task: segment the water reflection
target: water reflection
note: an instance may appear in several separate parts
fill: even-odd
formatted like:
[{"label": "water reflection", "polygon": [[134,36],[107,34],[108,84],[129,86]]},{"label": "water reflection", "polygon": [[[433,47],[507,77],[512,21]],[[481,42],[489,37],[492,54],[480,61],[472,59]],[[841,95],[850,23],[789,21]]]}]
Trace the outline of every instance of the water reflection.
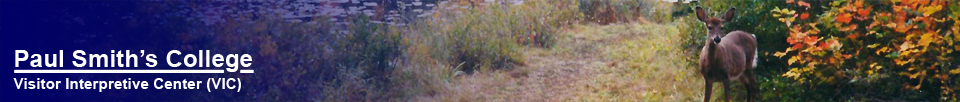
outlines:
[{"label": "water reflection", "polygon": [[373,23],[383,23],[395,25],[415,20],[415,18],[426,17],[434,14],[438,11],[432,9],[438,6],[448,3],[450,1],[428,0],[281,0],[277,1],[269,0],[221,0],[219,1],[200,2],[184,1],[178,1],[187,4],[199,4],[197,5],[177,5],[177,11],[170,14],[179,17],[187,17],[191,21],[195,20],[207,25],[211,25],[223,22],[227,20],[248,21],[259,19],[282,19],[289,22],[309,22],[325,21],[341,23],[351,15],[364,15],[369,16]]}]

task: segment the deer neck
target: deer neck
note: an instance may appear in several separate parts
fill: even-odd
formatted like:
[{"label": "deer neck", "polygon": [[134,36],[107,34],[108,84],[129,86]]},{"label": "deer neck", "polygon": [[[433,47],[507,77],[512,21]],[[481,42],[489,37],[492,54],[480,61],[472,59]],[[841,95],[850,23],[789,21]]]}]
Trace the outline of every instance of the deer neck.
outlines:
[{"label": "deer neck", "polygon": [[729,56],[724,53],[725,52],[726,52],[725,48],[726,47],[719,43],[709,43],[705,46],[704,46],[707,51],[707,56],[706,54],[707,60],[708,60],[713,63],[722,63],[726,60],[721,59],[726,57],[723,56]]},{"label": "deer neck", "polygon": [[707,53],[706,58],[707,56],[710,61],[711,59],[711,62],[722,61],[717,58],[722,58],[722,54],[721,56],[723,50],[722,46],[718,43],[708,43],[705,47],[706,51],[707,49]]},{"label": "deer neck", "polygon": [[[718,58],[723,58],[722,56],[721,47],[718,43],[706,42],[706,45],[704,45],[701,53],[700,64],[700,73],[703,74],[708,75],[713,70],[715,70],[721,66],[717,66],[724,63]],[[711,41],[713,40],[709,40],[707,41]]]}]

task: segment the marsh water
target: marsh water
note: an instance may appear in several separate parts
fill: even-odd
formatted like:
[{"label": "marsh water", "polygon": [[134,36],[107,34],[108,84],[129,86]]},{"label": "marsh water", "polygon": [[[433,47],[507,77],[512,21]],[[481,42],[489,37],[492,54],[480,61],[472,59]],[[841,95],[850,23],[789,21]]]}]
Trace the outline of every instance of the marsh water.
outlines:
[{"label": "marsh water", "polygon": [[[288,22],[304,22],[308,23],[325,22],[344,23],[345,19],[353,19],[356,15],[365,16],[374,23],[380,23],[392,25],[403,25],[407,22],[415,21],[419,18],[431,16],[439,11],[434,8],[443,8],[439,5],[446,5],[446,9],[459,8],[468,8],[474,5],[465,5],[455,4],[449,5],[452,1],[442,0],[280,0],[276,1],[268,0],[241,0],[237,1],[229,0],[224,1],[217,1],[194,3],[188,3],[198,5],[178,5],[172,8],[176,11],[168,13],[174,16],[191,17],[191,20],[196,20],[205,24],[210,25],[222,22],[229,19],[238,20],[265,19],[282,19]],[[507,4],[519,4],[523,2],[522,0],[509,0],[498,2]],[[494,0],[485,0],[479,2],[497,2]],[[472,4],[480,4],[482,3],[469,2]],[[247,19],[238,19],[242,17]]]},{"label": "marsh water", "polygon": [[[35,25],[35,28],[44,28],[43,32],[51,32],[51,34],[63,34],[57,39],[44,40],[39,42],[49,42],[64,41],[79,44],[87,42],[108,42],[104,39],[119,37],[129,37],[129,41],[110,40],[110,42],[142,42],[143,39],[132,39],[134,38],[168,36],[172,35],[166,30],[159,30],[160,26],[167,26],[171,23],[188,23],[209,26],[216,26],[228,21],[253,22],[262,19],[281,20],[287,23],[306,23],[310,24],[323,23],[341,25],[335,27],[341,27],[351,19],[369,19],[373,23],[401,26],[420,20],[424,17],[429,17],[443,11],[453,11],[455,15],[457,10],[440,10],[444,9],[464,9],[479,5],[498,3],[508,5],[522,4],[524,0],[466,0],[462,1],[448,0],[219,0],[203,1],[181,0],[154,0],[150,1],[11,1],[7,4],[17,4],[23,6],[5,6],[9,8],[24,9],[21,11],[4,11],[5,18],[16,19],[23,19],[14,21]],[[183,19],[187,22],[177,21],[169,21],[172,19]],[[119,27],[125,29],[118,32]],[[23,25],[18,26],[29,27]]]}]

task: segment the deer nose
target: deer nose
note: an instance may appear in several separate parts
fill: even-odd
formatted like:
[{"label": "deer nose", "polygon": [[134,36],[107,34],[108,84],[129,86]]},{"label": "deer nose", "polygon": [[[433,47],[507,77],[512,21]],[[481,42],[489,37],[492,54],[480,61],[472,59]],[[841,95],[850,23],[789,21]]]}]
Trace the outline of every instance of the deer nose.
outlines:
[{"label": "deer nose", "polygon": [[721,40],[721,38],[719,37],[714,37],[713,41],[716,43],[719,43]]}]

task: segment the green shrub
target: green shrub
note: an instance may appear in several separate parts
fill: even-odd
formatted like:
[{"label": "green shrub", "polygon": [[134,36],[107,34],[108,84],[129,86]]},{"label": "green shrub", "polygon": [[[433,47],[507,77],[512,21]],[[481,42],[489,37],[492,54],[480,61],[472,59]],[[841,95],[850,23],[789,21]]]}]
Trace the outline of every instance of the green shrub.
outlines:
[{"label": "green shrub", "polygon": [[593,22],[603,24],[613,23],[633,19],[639,16],[639,14],[633,11],[641,11],[641,2],[632,0],[621,1],[619,0],[579,0],[579,4],[578,6],[580,11],[585,17],[585,21],[589,22]]},{"label": "green shrub", "polygon": [[350,31],[341,38],[332,48],[345,50],[339,56],[345,56],[337,60],[339,65],[343,65],[349,68],[361,68],[363,72],[365,72],[364,78],[374,78],[384,80],[389,77],[395,66],[395,61],[400,54],[403,48],[400,47],[401,33],[391,33],[388,25],[371,23],[365,16],[356,16],[351,18],[351,22],[347,30]]}]

